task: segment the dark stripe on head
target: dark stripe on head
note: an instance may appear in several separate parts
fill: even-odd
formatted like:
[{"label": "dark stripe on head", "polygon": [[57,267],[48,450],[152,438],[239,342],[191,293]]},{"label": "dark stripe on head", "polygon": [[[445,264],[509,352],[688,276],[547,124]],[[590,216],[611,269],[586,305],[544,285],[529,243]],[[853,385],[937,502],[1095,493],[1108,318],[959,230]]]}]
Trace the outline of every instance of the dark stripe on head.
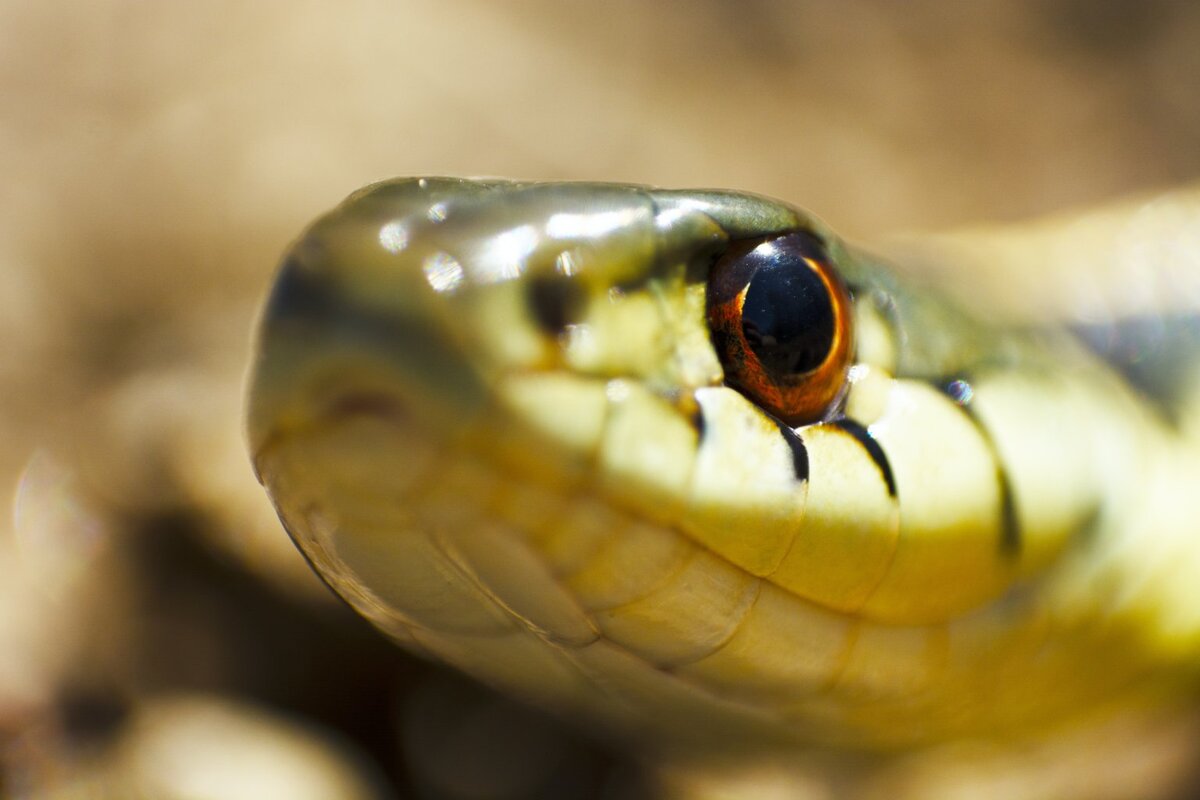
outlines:
[{"label": "dark stripe on head", "polygon": [[796,479],[802,482],[807,480],[809,476],[809,463],[807,449],[803,441],[795,431],[784,424],[779,424],[781,434],[791,450],[794,470]]},{"label": "dark stripe on head", "polygon": [[974,412],[972,402],[974,398],[974,389],[967,377],[961,377],[934,382],[933,386],[950,398],[960,407],[979,433],[986,445],[995,467],[1000,504],[1000,548],[1002,553],[1014,557],[1019,554],[1022,546],[1022,536],[1017,518],[1011,482],[1004,465],[996,448],[995,441],[986,427]]},{"label": "dark stripe on head", "polygon": [[1101,324],[1079,325],[1071,329],[1086,345],[1154,403],[1169,421],[1178,425],[1181,410],[1186,407],[1189,371],[1180,367],[1200,360],[1200,313],[1184,312],[1172,315],[1129,317]]},{"label": "dark stripe on head", "polygon": [[[304,262],[294,254],[290,254],[279,269],[268,300],[265,317],[271,319],[309,318],[325,316],[331,313],[336,302],[336,290],[328,278],[317,270],[308,268]],[[306,242],[298,245],[297,249],[305,248]],[[316,245],[310,245],[309,250],[316,249]]]},{"label": "dark stripe on head", "polygon": [[526,297],[529,308],[540,329],[548,334],[556,336],[561,334],[572,324],[576,323],[581,319],[586,301],[585,288],[580,282],[560,274],[542,274],[530,276],[526,291]]},{"label": "dark stripe on head", "polygon": [[859,423],[848,418],[843,418],[833,423],[836,427],[847,433],[861,444],[877,466],[885,482],[889,496],[895,498],[897,493],[893,474],[886,454],[877,440]]}]

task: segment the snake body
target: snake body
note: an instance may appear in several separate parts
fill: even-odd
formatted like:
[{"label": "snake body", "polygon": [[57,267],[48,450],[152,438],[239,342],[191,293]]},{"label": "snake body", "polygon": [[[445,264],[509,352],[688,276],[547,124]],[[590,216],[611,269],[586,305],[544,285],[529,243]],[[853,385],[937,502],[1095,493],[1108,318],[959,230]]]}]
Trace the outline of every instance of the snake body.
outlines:
[{"label": "snake body", "polygon": [[[1015,737],[1131,703],[1170,700],[1190,691],[1200,634],[1200,459],[1188,408],[1196,347],[1140,354],[1143,371],[1180,378],[1169,402],[1139,387],[1066,327],[977,313],[840,241],[818,221],[782,203],[733,192],[657,190],[633,186],[409,178],[368,186],[311,226],[287,254],[262,319],[250,390],[249,435],[256,470],[298,546],[335,591],[398,642],[519,696],[665,752],[785,752],[800,745],[885,752],[969,737]],[[712,266],[740,245],[798,231],[821,242],[849,294],[853,349],[834,404],[813,421],[786,424],[731,381],[707,314]]]}]

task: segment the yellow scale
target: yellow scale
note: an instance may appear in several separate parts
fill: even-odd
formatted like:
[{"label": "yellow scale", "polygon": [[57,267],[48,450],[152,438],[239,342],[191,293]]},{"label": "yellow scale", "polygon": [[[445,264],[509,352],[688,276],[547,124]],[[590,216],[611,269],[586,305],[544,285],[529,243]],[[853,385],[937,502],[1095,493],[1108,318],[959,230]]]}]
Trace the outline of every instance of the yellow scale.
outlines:
[{"label": "yellow scale", "polygon": [[[967,738],[1014,740],[1110,709],[1189,693],[1200,634],[1200,547],[1196,543],[1200,459],[1187,408],[1163,409],[1063,330],[986,321],[837,240],[821,223],[788,206],[752,195],[609,185],[413,179],[371,185],[316,222],[288,253],[264,314],[250,394],[249,431],[254,463],[287,528],[319,573],[359,611],[403,644],[522,697],[667,756],[706,758],[797,752],[798,747],[891,753]],[[764,368],[763,344],[748,345],[744,305],[767,266],[739,285],[747,252],[768,254],[774,269],[812,269],[826,287],[845,285],[846,306],[830,300],[847,357],[787,375]],[[793,408],[762,399],[783,383],[810,399]],[[806,248],[798,259],[776,249],[790,235]],[[714,281],[734,282],[725,302]],[[1015,266],[1008,282],[1029,278]]]}]

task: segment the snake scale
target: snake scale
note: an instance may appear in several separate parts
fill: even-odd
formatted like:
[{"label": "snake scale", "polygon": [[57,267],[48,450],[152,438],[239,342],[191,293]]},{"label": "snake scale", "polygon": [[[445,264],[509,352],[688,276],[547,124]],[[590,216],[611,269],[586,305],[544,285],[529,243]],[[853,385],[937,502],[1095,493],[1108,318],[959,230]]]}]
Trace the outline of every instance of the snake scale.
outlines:
[{"label": "snake scale", "polygon": [[[1036,236],[998,255],[967,301],[949,286],[930,286],[839,240],[819,221],[787,205],[748,194],[611,185],[432,179],[392,180],[362,189],[310,227],[288,252],[263,315],[249,399],[249,440],[256,470],[297,545],[334,590],[399,643],[559,713],[661,753],[730,757],[811,749],[888,754],[971,737],[1019,738],[1106,709],[1179,701],[1192,691],[1200,632],[1200,451],[1196,437],[1197,331],[1188,303],[1152,319],[1140,311],[1138,289],[1077,290],[1112,312],[1047,319],[1042,306],[1062,272]],[[1154,262],[1141,288],[1163,280],[1170,264]]]}]

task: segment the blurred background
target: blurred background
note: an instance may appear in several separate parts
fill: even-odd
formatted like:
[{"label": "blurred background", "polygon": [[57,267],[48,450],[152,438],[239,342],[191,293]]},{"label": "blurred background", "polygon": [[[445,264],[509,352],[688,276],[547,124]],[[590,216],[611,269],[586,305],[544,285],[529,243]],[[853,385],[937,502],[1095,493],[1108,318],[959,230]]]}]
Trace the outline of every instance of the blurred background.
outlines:
[{"label": "blurred background", "polygon": [[1027,217],[1200,178],[1200,4],[1162,0],[792,1],[356,0],[335,4],[276,0],[188,3],[103,0],[86,4],[0,0],[0,482],[6,507],[0,527],[0,793],[13,797],[426,798],[626,797],[655,791],[651,777],[629,757],[398,652],[330,597],[290,547],[253,480],[240,436],[241,390],[254,314],[281,251],[311,218],[366,182],[409,174],[491,175],[736,188],[785,198],[814,211],[851,238],[866,242],[900,231]]}]

